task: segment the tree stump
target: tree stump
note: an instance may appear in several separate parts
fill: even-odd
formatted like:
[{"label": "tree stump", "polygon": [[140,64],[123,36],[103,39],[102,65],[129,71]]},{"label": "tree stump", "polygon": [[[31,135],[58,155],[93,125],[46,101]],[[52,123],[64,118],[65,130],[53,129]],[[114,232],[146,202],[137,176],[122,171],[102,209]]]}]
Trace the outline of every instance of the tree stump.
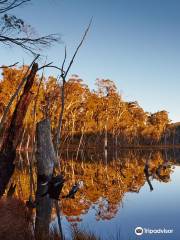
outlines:
[{"label": "tree stump", "polygon": [[51,215],[52,201],[47,193],[48,187],[48,181],[50,181],[52,177],[54,168],[54,163],[56,159],[55,153],[52,141],[51,136],[50,122],[49,119],[45,119],[37,124],[36,130],[37,148],[36,156],[37,162],[37,182],[36,205],[36,212],[35,233],[36,239],[47,240],[49,239],[49,224],[51,219]]}]

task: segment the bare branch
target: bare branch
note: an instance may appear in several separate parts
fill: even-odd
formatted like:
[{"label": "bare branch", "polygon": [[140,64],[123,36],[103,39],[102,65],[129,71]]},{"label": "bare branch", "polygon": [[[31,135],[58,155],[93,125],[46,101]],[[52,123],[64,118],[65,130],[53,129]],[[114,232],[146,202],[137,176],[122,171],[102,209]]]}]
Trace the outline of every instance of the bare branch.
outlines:
[{"label": "bare branch", "polygon": [[74,54],[71,60],[64,76],[66,78],[67,75],[70,69],[77,54],[84,41],[89,30],[92,23],[92,17],[90,21],[90,22],[86,30],[85,31],[81,41],[80,42],[77,48],[76,49]]},{"label": "bare branch", "polygon": [[2,16],[0,19],[0,43],[4,44],[9,46],[14,45],[18,46],[22,48],[26,51],[29,52],[34,55],[45,47],[49,47],[60,40],[60,36],[57,34],[52,34],[40,37],[34,36],[36,35],[34,30],[30,25],[25,23],[23,19],[19,18],[14,15],[11,15],[7,14],[8,11],[18,7],[26,3],[32,1],[30,0],[0,0],[0,15]]},{"label": "bare branch", "polygon": [[66,60],[67,55],[66,46],[65,47],[65,52],[64,59],[62,65],[62,72],[61,70],[62,74],[64,74],[64,70],[63,72],[65,62]]},{"label": "bare branch", "polygon": [[1,66],[0,69],[10,68],[15,66],[20,62],[17,62],[11,65],[5,66]]},{"label": "bare branch", "polygon": [[32,0],[3,0],[1,1],[0,2],[0,14],[7,12],[10,10],[15,9],[13,8],[19,7],[19,6],[31,1]]},{"label": "bare branch", "polygon": [[64,73],[65,73],[64,69],[63,71],[62,68],[60,68],[54,65],[50,65],[54,62],[51,62],[49,63],[45,65],[44,65],[38,69],[38,71],[44,68],[54,68]]},{"label": "bare branch", "polygon": [[[89,23],[80,42],[76,49],[74,54],[65,73],[61,72],[60,78],[62,78],[63,82],[61,89],[61,111],[59,117],[57,132],[55,147],[56,154],[58,157],[58,147],[60,143],[61,132],[62,128],[62,124],[64,109],[65,101],[64,96],[65,88],[66,78],[69,71],[78,52],[83,43],[90,28],[92,22],[92,18]],[[65,49],[65,54],[64,59],[62,65],[62,70],[63,70],[66,59],[66,47]]]},{"label": "bare branch", "polygon": [[37,38],[14,38],[6,36],[0,35],[0,42],[6,44],[13,45],[11,44],[16,45],[21,47],[27,51],[32,53],[32,54],[36,55],[36,50],[40,50],[44,47],[49,47],[54,43],[59,41],[59,37],[58,34],[51,34],[49,35]]},{"label": "bare branch", "polygon": [[54,62],[49,62],[51,63],[45,64],[39,68],[38,67],[38,71],[47,67],[52,66],[50,65]]}]

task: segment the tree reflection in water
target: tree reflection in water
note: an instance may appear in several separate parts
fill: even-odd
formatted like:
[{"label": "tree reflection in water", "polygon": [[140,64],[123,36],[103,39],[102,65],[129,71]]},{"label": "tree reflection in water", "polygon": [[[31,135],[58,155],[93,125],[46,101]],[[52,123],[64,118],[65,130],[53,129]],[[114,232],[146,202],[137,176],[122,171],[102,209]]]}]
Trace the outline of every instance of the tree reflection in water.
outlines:
[{"label": "tree reflection in water", "polygon": [[[90,161],[66,160],[62,161],[62,173],[64,174],[66,181],[61,195],[66,195],[74,183],[80,180],[84,182],[83,188],[78,191],[74,199],[61,199],[62,212],[69,222],[77,222],[81,221],[83,215],[87,213],[90,208],[95,212],[96,220],[110,220],[117,215],[116,214],[123,201],[123,196],[128,192],[134,192],[138,193],[147,180],[151,191],[153,188],[151,181],[155,179],[159,181],[166,182],[170,182],[170,175],[173,170],[173,165],[176,164],[176,159],[170,155],[169,160],[166,159],[163,151],[144,152],[122,151],[120,159],[108,161],[110,162],[105,165],[102,160],[94,162]],[[17,186],[15,195],[26,201],[29,197],[29,176],[28,163],[27,154],[21,153],[19,157],[20,161],[17,161],[17,168],[12,180]],[[52,212],[52,216],[56,216]],[[22,158],[23,160],[23,166],[22,163]]]}]

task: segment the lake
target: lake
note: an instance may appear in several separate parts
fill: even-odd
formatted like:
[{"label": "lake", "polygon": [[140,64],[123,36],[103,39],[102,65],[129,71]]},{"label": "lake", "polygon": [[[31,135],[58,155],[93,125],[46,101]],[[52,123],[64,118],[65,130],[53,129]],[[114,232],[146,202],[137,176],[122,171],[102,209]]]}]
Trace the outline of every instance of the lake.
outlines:
[{"label": "lake", "polygon": [[[62,221],[63,231],[67,238],[71,240],[71,227],[76,226],[81,229],[94,233],[102,239],[120,239],[124,240],[139,239],[160,239],[175,240],[179,239],[180,233],[179,223],[180,221],[180,210],[179,206],[180,200],[180,190],[179,186],[180,178],[180,151],[177,149],[164,150],[127,150],[119,151],[118,155],[118,159],[112,159],[104,162],[103,157],[97,161],[81,159],[77,160],[70,159],[61,161],[62,171],[65,177],[66,181],[63,189],[62,196],[65,195],[75,182],[81,180],[84,184],[83,188],[76,194],[75,199],[68,199],[62,198],[60,202],[62,217]],[[17,184],[16,194],[23,199],[28,199],[29,189],[29,183],[28,170],[27,166],[21,166],[25,163],[28,164],[27,154],[22,153],[20,159],[24,161],[18,162],[16,171],[14,174],[13,179]],[[53,211],[51,226],[58,227],[55,211]],[[136,227],[141,227],[141,229],[137,229],[137,236],[134,231]]]}]

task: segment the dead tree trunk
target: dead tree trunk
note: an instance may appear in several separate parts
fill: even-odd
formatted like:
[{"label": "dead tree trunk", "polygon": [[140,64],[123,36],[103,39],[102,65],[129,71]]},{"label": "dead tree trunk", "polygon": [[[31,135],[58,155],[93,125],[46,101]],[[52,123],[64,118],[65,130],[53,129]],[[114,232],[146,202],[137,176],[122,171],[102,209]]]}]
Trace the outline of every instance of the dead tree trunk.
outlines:
[{"label": "dead tree trunk", "polygon": [[25,84],[23,92],[18,102],[14,111],[10,125],[8,129],[5,137],[2,144],[0,152],[0,197],[2,196],[11,177],[13,173],[14,169],[14,161],[16,157],[16,149],[20,141],[23,129],[22,127],[25,116],[32,98],[32,92],[30,91],[32,87],[35,77],[36,74],[38,70],[38,64],[34,63],[30,72],[27,78],[26,84]]},{"label": "dead tree trunk", "polygon": [[36,205],[36,212],[35,233],[36,239],[46,240],[49,239],[49,225],[51,216],[52,200],[50,199],[48,194],[46,194],[48,189],[48,182],[52,178],[54,166],[54,163],[56,159],[55,153],[51,137],[50,122],[47,118],[37,124],[36,130],[37,148],[36,158],[37,160],[37,182]]}]

